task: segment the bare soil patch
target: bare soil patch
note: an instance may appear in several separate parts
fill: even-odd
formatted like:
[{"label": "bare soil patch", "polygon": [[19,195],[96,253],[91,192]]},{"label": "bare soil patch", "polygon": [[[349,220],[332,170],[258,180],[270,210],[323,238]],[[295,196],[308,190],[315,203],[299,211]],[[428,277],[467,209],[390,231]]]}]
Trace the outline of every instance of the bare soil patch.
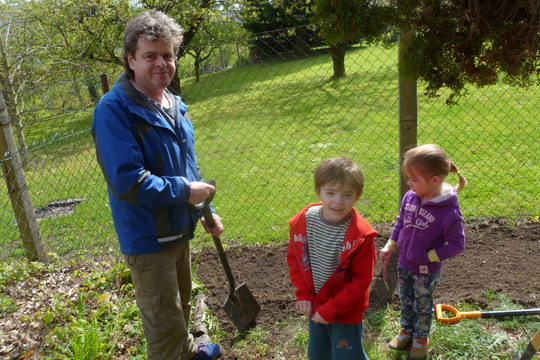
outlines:
[{"label": "bare soil patch", "polygon": [[[303,347],[283,346],[297,335],[299,324],[304,324],[305,318],[296,314],[294,310],[294,290],[289,281],[288,268],[285,261],[287,241],[283,240],[280,244],[226,247],[227,257],[238,284],[245,283],[257,299],[262,308],[257,321],[259,331],[264,334],[266,350],[256,353],[257,345],[251,340],[247,350],[238,345],[245,335],[238,332],[221,307],[228,295],[228,284],[214,246],[207,246],[192,255],[198,279],[208,289],[207,302],[212,314],[216,316],[220,331],[226,334],[220,338],[220,344],[223,348],[223,360],[270,359],[297,359],[302,357]],[[478,304],[479,310],[487,309],[488,302],[483,295],[486,291],[501,293],[525,308],[540,308],[540,222],[523,222],[512,227],[501,221],[493,220],[466,224],[467,247],[461,255],[445,263],[441,283],[436,294],[436,302],[455,306],[464,301]],[[75,269],[89,274],[110,269],[112,263],[107,266],[97,259],[91,264],[62,266],[45,271],[9,286],[2,292],[12,300],[18,311],[12,311],[4,307],[0,313],[0,359],[43,359],[44,338],[53,326],[62,326],[61,322],[45,325],[42,321],[33,320],[36,313],[42,313],[54,307],[56,297],[61,295],[76,303],[83,278],[74,274]],[[398,299],[395,281],[395,257],[394,262],[389,268],[389,285],[388,290],[382,279],[382,265],[377,263],[371,291],[371,304],[368,313],[390,306],[398,308]],[[377,248],[382,248],[391,231],[391,224],[375,226],[380,235],[376,238]],[[126,359],[130,358],[118,353],[115,359]],[[133,337],[132,342],[136,343],[140,340]]]},{"label": "bare soil patch", "polygon": [[[466,224],[467,246],[464,252],[457,257],[446,262],[443,270],[442,281],[436,293],[436,302],[455,306],[464,301],[478,304],[479,310],[487,304],[484,294],[489,291],[507,294],[510,299],[526,308],[540,308],[540,222],[523,222],[515,226],[510,226],[501,221],[493,220]],[[287,242],[278,244],[261,246],[230,246],[226,248],[227,257],[238,284],[244,282],[257,299],[262,308],[257,322],[259,326],[265,329],[273,329],[278,322],[297,317],[294,310],[294,289],[290,284],[287,265],[285,259]],[[205,247],[195,257],[197,276],[208,290],[208,306],[218,318],[220,328],[231,335],[222,345],[224,352],[224,359],[239,359],[247,358],[232,347],[238,339],[238,332],[220,307],[228,295],[228,284],[221,264],[213,247]],[[383,308],[388,304],[397,307],[399,303],[395,280],[396,276],[395,267],[397,257],[393,256],[394,263],[389,267],[389,289],[382,280],[382,265],[377,263],[371,291],[371,304],[369,312]],[[385,244],[390,234],[392,228],[389,224],[376,227],[379,232],[376,242],[378,250]],[[291,334],[275,333],[275,345],[288,341]],[[284,358],[295,358],[294,354],[287,354]]]}]

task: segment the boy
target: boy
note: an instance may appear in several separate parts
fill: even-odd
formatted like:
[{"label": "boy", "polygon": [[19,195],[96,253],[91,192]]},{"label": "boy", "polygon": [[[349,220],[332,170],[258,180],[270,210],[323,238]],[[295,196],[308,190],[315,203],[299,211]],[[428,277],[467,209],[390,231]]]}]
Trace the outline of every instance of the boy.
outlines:
[{"label": "boy", "polygon": [[296,287],[296,310],[309,316],[309,330],[308,355],[310,360],[322,359],[326,360],[357,359],[369,360],[362,346],[363,322],[363,314],[369,303],[369,287],[372,279],[376,258],[376,250],[374,242],[377,233],[363,217],[353,207],[357,202],[363,191],[364,182],[362,172],[353,161],[345,157],[337,157],[323,161],[317,168],[314,175],[315,191],[320,203],[310,204],[290,220],[290,237],[287,259],[292,284]]}]

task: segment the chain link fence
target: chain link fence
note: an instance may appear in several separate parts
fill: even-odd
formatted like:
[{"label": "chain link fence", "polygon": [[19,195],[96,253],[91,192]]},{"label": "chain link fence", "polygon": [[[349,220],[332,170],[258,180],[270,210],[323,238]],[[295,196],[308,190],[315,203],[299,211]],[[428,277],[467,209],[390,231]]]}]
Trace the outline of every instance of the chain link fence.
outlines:
[{"label": "chain link fence", "polygon": [[[365,174],[366,186],[357,208],[373,225],[392,222],[397,213],[399,204],[398,94],[397,47],[396,43],[368,45],[354,44],[346,52],[346,78],[333,79],[332,59],[327,48],[323,48],[311,32],[289,30],[260,34],[254,39],[233,39],[220,43],[199,69],[193,69],[193,59],[185,57],[180,60],[179,71],[182,95],[189,108],[196,132],[196,147],[203,176],[216,179],[218,189],[214,205],[226,228],[223,238],[229,244],[240,242],[261,243],[286,241],[288,228],[287,220],[308,203],[316,201],[312,177],[314,169],[325,158],[342,155],[348,156],[359,164]],[[444,147],[470,184],[460,195],[462,209],[467,220],[502,218],[514,221],[539,216],[540,140],[538,125],[538,88],[520,89],[500,84],[479,89],[471,88],[469,94],[452,107],[445,105],[445,93],[438,98],[428,98],[421,93],[422,84],[418,86],[418,143],[436,143]],[[93,81],[80,81],[69,86],[47,87],[47,98],[67,99],[65,111],[45,124],[38,122],[25,128],[29,143],[24,173],[45,249],[60,256],[92,256],[105,251],[115,255],[119,252],[108,206],[106,186],[96,161],[91,134],[92,108],[87,106],[95,97],[88,85],[100,83],[97,75]],[[0,258],[25,256],[21,238],[5,181],[0,181]],[[2,168],[13,154],[1,154]],[[108,74],[112,83],[118,74]],[[205,238],[199,228],[198,239]],[[454,184],[458,179],[449,177]]]}]

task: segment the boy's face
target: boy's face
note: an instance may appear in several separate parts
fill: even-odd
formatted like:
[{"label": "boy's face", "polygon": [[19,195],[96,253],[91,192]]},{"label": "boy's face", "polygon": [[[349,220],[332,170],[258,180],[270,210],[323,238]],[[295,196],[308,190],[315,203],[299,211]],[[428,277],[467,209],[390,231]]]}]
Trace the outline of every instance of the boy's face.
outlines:
[{"label": "boy's face", "polygon": [[328,183],[320,187],[317,193],[317,197],[322,203],[323,218],[327,221],[332,222],[338,222],[345,218],[351,211],[356,202],[358,201],[359,197],[356,190],[348,183],[340,184],[336,182],[332,183]]}]

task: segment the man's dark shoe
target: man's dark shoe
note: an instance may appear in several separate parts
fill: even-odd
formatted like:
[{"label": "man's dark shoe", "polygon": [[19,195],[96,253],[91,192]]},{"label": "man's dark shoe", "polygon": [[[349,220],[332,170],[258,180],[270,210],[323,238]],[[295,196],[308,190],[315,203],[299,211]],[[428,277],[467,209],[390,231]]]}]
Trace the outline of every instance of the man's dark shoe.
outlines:
[{"label": "man's dark shoe", "polygon": [[198,344],[198,349],[194,356],[190,359],[193,360],[209,360],[218,358],[221,354],[222,353],[221,349],[219,345],[214,343],[201,343],[203,344]]}]

